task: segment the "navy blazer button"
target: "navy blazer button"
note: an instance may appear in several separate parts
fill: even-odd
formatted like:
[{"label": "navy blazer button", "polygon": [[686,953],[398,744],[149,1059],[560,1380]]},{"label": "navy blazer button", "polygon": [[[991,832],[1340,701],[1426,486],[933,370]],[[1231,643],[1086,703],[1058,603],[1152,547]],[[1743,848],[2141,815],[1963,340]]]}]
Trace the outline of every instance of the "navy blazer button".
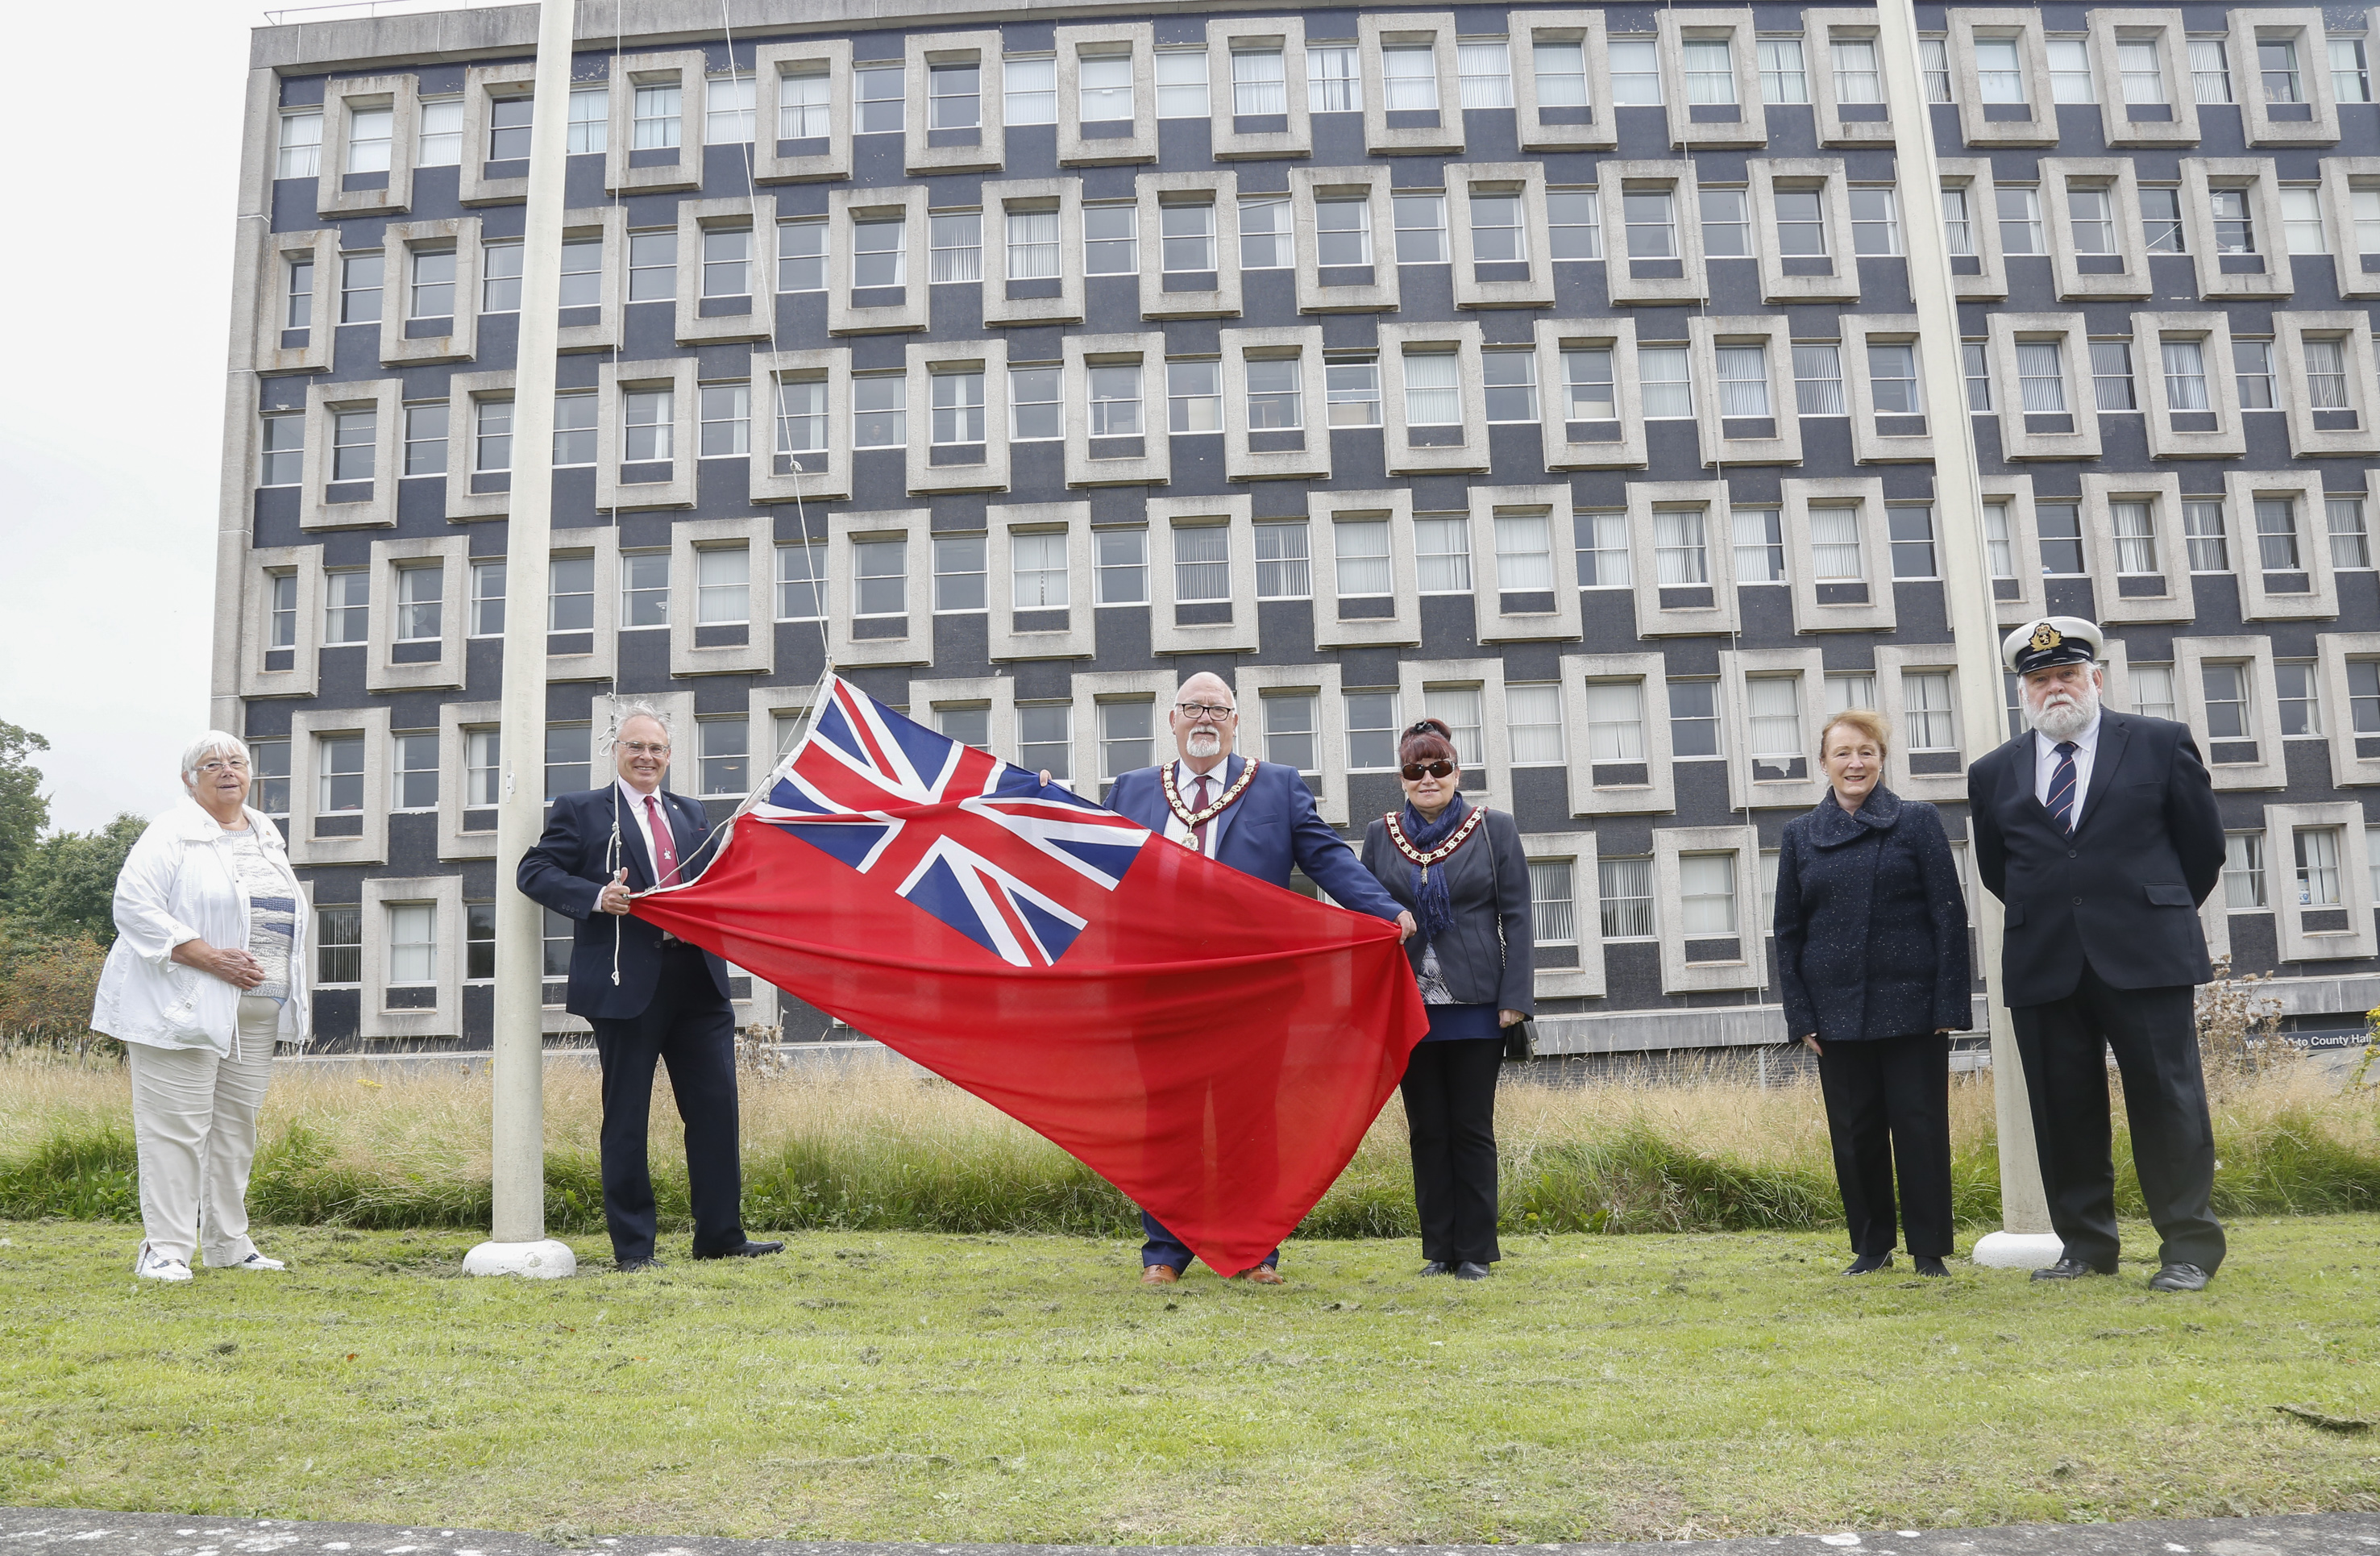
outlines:
[{"label": "navy blazer button", "polygon": [[2068,856],[2070,859],[2075,858],[2079,857],[2077,850],[2070,850]]},{"label": "navy blazer button", "polygon": [[2071,899],[2072,905],[2078,906],[2082,906],[2083,900],[2081,896],[2076,896]]}]

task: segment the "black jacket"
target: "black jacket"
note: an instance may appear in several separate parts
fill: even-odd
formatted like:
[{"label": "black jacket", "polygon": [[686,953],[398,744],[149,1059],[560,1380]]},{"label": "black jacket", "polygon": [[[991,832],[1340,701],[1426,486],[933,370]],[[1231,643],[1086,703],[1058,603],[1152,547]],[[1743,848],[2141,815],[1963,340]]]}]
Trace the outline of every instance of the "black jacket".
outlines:
[{"label": "black jacket", "polygon": [[1935,806],[1904,800],[1879,784],[1854,813],[1844,812],[1830,789],[1810,812],[1789,822],[1783,832],[1777,870],[1774,924],[1783,1007],[1789,1039],[1815,1033],[1824,1041],[1883,1039],[1969,1028],[1973,1022],[1967,913],[1945,830]]},{"label": "black jacket", "polygon": [[[538,844],[522,857],[516,880],[524,895],[577,920],[565,1004],[570,1013],[588,1018],[627,1019],[642,1015],[657,990],[662,961],[662,930],[640,918],[605,915],[595,908],[602,886],[618,868],[626,867],[631,890],[648,890],[656,881],[641,830],[623,807],[618,814],[620,852],[610,851],[614,818],[613,788],[558,796],[551,804],[545,830]],[[707,862],[713,847],[706,839],[710,824],[698,801],[663,790],[662,795],[683,878],[691,879]],[[726,965],[718,955],[705,951],[704,959],[722,998],[730,993]],[[616,934],[620,983],[612,983]]]},{"label": "black jacket", "polygon": [[[1437,945],[1440,970],[1450,993],[1461,1003],[1488,1004],[1534,1015],[1534,939],[1532,897],[1527,866],[1516,823],[1507,812],[1491,809],[1462,848],[1434,869],[1446,870],[1454,922]],[[1415,867],[1390,841],[1384,818],[1369,823],[1361,855],[1363,863],[1402,906],[1419,913],[1413,887]],[[1418,975],[1426,942],[1418,932],[1405,942],[1407,957]]]},{"label": "black jacket", "polygon": [[1972,833],[1980,880],[2006,906],[2003,991],[2010,1006],[2030,1006],[2060,999],[2076,990],[2085,960],[2104,981],[2119,989],[2168,988],[2204,982],[2211,975],[2197,909],[2220,881],[2226,841],[2210,779],[2186,726],[2170,721],[2105,711],[2077,830],[2068,838],[2034,795],[2035,734],[2028,732],[1974,762],[1968,772]]}]

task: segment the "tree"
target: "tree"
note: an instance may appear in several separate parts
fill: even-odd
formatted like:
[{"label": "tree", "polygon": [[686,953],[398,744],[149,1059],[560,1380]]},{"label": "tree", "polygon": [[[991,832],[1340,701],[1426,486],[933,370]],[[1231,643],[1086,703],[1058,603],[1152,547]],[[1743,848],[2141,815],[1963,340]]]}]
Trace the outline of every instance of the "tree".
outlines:
[{"label": "tree", "polygon": [[113,899],[116,878],[129,851],[149,824],[144,819],[126,811],[92,833],[57,833],[43,839],[18,876],[12,905],[19,920],[36,932],[59,937],[87,937],[103,949],[114,941]]},{"label": "tree", "polygon": [[43,774],[27,762],[29,753],[50,749],[44,736],[0,720],[0,904],[10,899],[13,880],[36,850],[39,836],[49,821],[49,803],[39,792]]}]

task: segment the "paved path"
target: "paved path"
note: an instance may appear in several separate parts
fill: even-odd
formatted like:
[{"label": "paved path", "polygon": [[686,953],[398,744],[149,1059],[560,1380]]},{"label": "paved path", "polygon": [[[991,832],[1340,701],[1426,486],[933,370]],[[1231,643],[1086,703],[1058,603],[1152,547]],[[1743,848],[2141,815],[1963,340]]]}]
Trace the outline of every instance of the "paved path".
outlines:
[{"label": "paved path", "polygon": [[[1825,1556],[1846,1549],[1883,1556],[2380,1556],[2380,1513],[2334,1513],[2216,1520],[1910,1532],[1817,1533],[1706,1542],[1621,1545],[1287,1547],[1278,1548],[1161,1547],[1164,1556],[1509,1556],[1517,1550],[1569,1556]],[[0,1509],[0,1556],[563,1556],[558,1549],[528,1536],[474,1530],[203,1517],[176,1514]],[[586,1556],[1087,1556],[1091,1547],[1006,1545],[901,1545],[630,1536],[592,1541]]]}]

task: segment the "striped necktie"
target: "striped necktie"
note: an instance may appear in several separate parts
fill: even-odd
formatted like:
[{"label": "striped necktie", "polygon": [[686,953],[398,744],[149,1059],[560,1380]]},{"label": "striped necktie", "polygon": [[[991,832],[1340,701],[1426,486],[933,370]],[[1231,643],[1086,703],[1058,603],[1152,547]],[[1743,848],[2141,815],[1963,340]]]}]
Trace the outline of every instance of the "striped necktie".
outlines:
[{"label": "striped necktie", "polygon": [[2058,759],[2051,778],[2046,807],[2064,833],[2070,835],[2074,830],[2074,815],[2077,798],[2076,743],[2063,740],[2055,747]]}]

